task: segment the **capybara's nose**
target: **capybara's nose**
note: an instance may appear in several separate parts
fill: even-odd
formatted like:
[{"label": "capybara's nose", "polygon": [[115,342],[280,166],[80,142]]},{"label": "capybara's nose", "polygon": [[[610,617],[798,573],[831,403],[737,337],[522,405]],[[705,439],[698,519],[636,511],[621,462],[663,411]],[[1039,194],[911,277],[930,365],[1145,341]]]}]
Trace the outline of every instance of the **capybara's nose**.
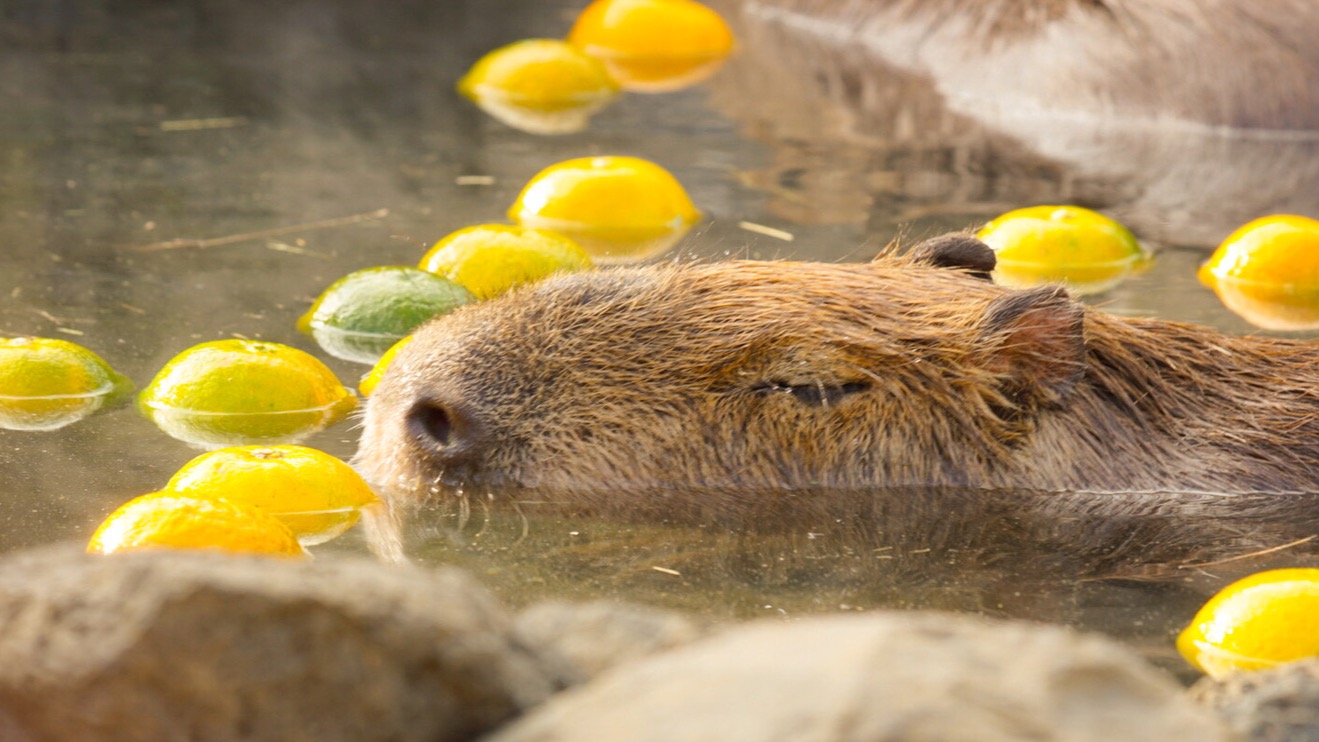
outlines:
[{"label": "capybara's nose", "polygon": [[486,432],[477,415],[467,405],[448,400],[425,399],[414,402],[407,412],[407,427],[413,439],[421,446],[428,449],[430,456],[446,470],[459,465],[469,465],[475,462],[486,448]]}]

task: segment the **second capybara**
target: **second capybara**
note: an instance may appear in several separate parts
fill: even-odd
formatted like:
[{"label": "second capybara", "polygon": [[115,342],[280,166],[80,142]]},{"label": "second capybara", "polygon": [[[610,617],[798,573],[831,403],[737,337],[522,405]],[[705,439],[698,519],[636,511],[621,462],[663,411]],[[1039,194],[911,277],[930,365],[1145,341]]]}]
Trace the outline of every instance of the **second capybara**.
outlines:
[{"label": "second capybara", "polygon": [[[927,242],[904,256],[890,250],[868,264],[739,261],[619,268],[553,278],[488,302],[467,306],[425,325],[397,357],[368,402],[357,466],[397,503],[452,491],[624,516],[714,522],[752,530],[823,493],[843,493],[831,512],[874,510],[863,498],[903,497],[901,491],[1032,492],[1027,510],[1076,523],[1096,553],[1109,548],[1101,539],[1131,539],[1084,523],[1090,518],[1158,521],[1158,539],[1183,543],[1186,554],[1222,553],[1178,530],[1177,519],[1221,514],[1238,534],[1248,534],[1255,522],[1283,523],[1292,535],[1319,527],[1319,511],[1307,494],[1319,491],[1319,343],[1228,335],[1186,324],[1117,316],[1073,302],[1061,287],[1009,290],[983,278],[995,263],[990,249],[971,237],[956,235]],[[903,517],[935,521],[950,514],[931,504]]]},{"label": "second capybara", "polygon": [[1188,124],[1250,129],[1319,129],[1319,44],[1319,4],[1305,0],[739,0],[727,0],[754,23],[773,23],[930,80],[952,108],[974,112],[981,121],[1043,116],[1096,118],[1121,126]]}]

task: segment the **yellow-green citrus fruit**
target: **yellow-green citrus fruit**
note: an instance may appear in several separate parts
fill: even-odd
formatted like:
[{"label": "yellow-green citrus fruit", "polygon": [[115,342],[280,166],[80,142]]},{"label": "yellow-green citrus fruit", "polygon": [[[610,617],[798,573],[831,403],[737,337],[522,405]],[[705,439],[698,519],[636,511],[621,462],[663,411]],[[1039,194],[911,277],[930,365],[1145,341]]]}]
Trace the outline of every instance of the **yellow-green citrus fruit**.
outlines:
[{"label": "yellow-green citrus fruit", "polygon": [[468,290],[454,281],[427,271],[405,266],[383,266],[356,271],[341,278],[326,289],[298,322],[298,328],[313,337],[326,352],[336,357],[360,363],[375,363],[391,346],[430,318],[446,313],[461,305],[476,300]]},{"label": "yellow-green citrus fruit", "polygon": [[356,404],[356,396],[342,384],[323,363],[303,351],[276,343],[234,339],[203,343],[189,348],[169,361],[137,398],[142,412],[168,434],[187,442],[204,447],[267,442],[295,442],[344,418]]},{"label": "yellow-green citrus fruit", "polygon": [[734,49],[734,36],[726,23],[713,9],[692,0],[596,0],[579,14],[567,40],[604,62],[610,74],[628,90],[638,92],[666,92],[691,85],[712,75]]},{"label": "yellow-green citrus fruit", "polygon": [[286,524],[304,545],[323,543],[342,534],[358,520],[362,508],[378,503],[378,498],[357,472],[338,458],[318,450],[294,445],[272,445],[223,448],[200,455],[183,466],[168,482],[164,491],[205,499],[217,498],[255,506]]},{"label": "yellow-green citrus fruit", "polygon": [[460,229],[439,240],[423,257],[420,263],[421,269],[441,275],[465,287],[479,299],[489,299],[517,286],[538,281],[554,273],[582,271],[593,267],[590,256],[572,240],[554,232],[508,225],[486,224]]},{"label": "yellow-green citrus fruit", "polygon": [[1230,584],[1207,602],[1177,639],[1178,650],[1191,664],[1214,677],[1220,677],[1236,671],[1261,669],[1319,655],[1319,569],[1312,568],[1266,570]]},{"label": "yellow-green citrus fruit", "polygon": [[995,250],[997,262],[993,280],[1007,286],[1026,287],[1049,283],[1064,283],[1077,294],[1091,294],[1108,290],[1147,265],[1150,256],[1130,231],[1113,219],[1083,207],[1064,205],[1044,205],[1015,210],[997,217],[980,230],[977,236]]},{"label": "yellow-green citrus fruit", "polygon": [[1251,221],[1228,236],[1198,272],[1201,282],[1213,289],[1228,308],[1259,327],[1276,330],[1299,330],[1319,327],[1319,221],[1299,215],[1273,215]]},{"label": "yellow-green citrus fruit", "polygon": [[399,351],[412,340],[413,336],[409,335],[397,342],[386,351],[367,374],[362,377],[359,383],[358,392],[364,397],[370,396]]},{"label": "yellow-green citrus fruit", "polygon": [[509,211],[509,217],[523,226],[551,230],[567,235],[583,247],[596,262],[609,263],[638,261],[659,254],[676,243],[701,216],[681,184],[665,169],[644,159],[621,156],[600,156],[574,159],[558,163],[541,171],[526,184]]},{"label": "yellow-green citrus fruit", "polygon": [[141,496],[126,503],[105,519],[90,539],[87,552],[101,554],[159,548],[192,549],[209,549],[240,553],[291,557],[304,556],[305,552],[294,535],[283,522],[253,506],[217,498],[198,498],[167,492],[157,492]]},{"label": "yellow-green citrus fruit", "polygon": [[458,90],[495,118],[513,127],[537,134],[559,134],[575,132],[585,128],[591,116],[618,96],[619,88],[600,61],[564,41],[551,39],[528,39],[499,48],[483,56],[458,83]]},{"label": "yellow-green citrus fruit", "polygon": [[134,387],[129,380],[115,371],[99,356],[86,348],[65,340],[33,337],[0,338],[0,427],[16,430],[50,430],[65,426],[126,399]]}]

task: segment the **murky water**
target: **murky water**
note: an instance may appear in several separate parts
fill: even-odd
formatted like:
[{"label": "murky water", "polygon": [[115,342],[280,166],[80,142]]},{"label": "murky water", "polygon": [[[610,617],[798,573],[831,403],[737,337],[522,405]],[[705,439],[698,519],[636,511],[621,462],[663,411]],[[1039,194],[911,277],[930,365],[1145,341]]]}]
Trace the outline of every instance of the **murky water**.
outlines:
[{"label": "murky water", "polygon": [[[547,139],[515,131],[484,116],[452,90],[458,75],[485,50],[520,38],[563,35],[581,2],[558,0],[270,4],[240,11],[218,1],[46,3],[31,0],[8,7],[0,24],[0,226],[0,334],[63,337],[89,346],[142,386],[172,355],[197,342],[228,337],[262,338],[318,351],[293,325],[320,289],[348,271],[375,265],[414,264],[429,243],[463,225],[502,219],[525,179],[553,161],[600,153],[646,156],[673,171],[708,217],[676,249],[681,256],[863,260],[893,238],[961,229],[1015,206],[1066,201],[1107,209],[1161,251],[1151,270],[1094,301],[1120,312],[1206,323],[1233,332],[1253,331],[1194,280],[1195,269],[1216,241],[1248,218],[1278,211],[1319,214],[1315,140],[1194,130],[1156,131],[1033,119],[984,121],[940,102],[934,91],[851,50],[840,51],[740,10],[735,0],[714,3],[737,24],[742,50],[715,79],[698,88],[664,95],[629,95],[597,116],[588,132]],[[1119,630],[1122,622],[1146,623],[1157,639],[1196,599],[1123,584],[1049,605],[1009,579],[971,599],[941,583],[918,595],[876,595],[856,555],[802,535],[770,544],[689,530],[486,517],[478,509],[461,524],[448,511],[413,529],[409,549],[422,560],[465,563],[514,600],[540,596],[622,596],[736,616],[912,603],[1040,615]],[[157,487],[197,452],[163,434],[129,407],[51,433],[0,432],[0,550],[86,537],[110,508]],[[308,442],[347,458],[355,450],[355,429],[345,423]],[[366,369],[319,355],[350,384]],[[785,230],[792,241],[743,229],[742,221]],[[363,549],[359,533],[332,548]]]}]

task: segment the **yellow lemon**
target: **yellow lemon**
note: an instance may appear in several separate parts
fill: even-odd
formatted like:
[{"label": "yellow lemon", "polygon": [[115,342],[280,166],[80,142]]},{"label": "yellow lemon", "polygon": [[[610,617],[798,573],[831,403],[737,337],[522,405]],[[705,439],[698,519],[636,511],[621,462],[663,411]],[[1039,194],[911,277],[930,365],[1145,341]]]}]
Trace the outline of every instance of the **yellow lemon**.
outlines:
[{"label": "yellow lemon", "polygon": [[639,92],[661,92],[679,89],[709,77],[731,53],[735,38],[725,21],[712,9],[692,0],[596,0],[579,14],[567,40],[604,62],[610,74],[628,90]]},{"label": "yellow lemon", "polygon": [[1319,326],[1319,221],[1298,215],[1273,215],[1251,221],[1230,234],[1198,272],[1201,282],[1213,289],[1227,307],[1259,327],[1278,330],[1312,329]]},{"label": "yellow lemon", "polygon": [[1178,650],[1191,664],[1212,676],[1219,677],[1237,670],[1257,670],[1296,660],[1319,655],[1319,568],[1293,568],[1265,571],[1242,579],[1229,585],[1207,602],[1177,639]]},{"label": "yellow lemon", "polygon": [[553,230],[575,239],[597,262],[608,263],[636,261],[659,254],[676,243],[701,216],[680,183],[664,168],[640,158],[619,156],[602,156],[567,160],[544,169],[527,183],[508,212],[511,219],[525,226]]},{"label": "yellow lemon", "polygon": [[376,495],[356,471],[338,458],[318,450],[294,445],[225,447],[196,457],[176,472],[164,490],[185,496],[206,499],[218,498],[257,507],[284,522],[304,545],[323,543],[342,534],[358,520],[362,508],[379,502]]},{"label": "yellow lemon", "polygon": [[495,118],[513,127],[536,134],[562,134],[583,130],[592,116],[617,96],[619,88],[600,61],[564,41],[549,39],[530,39],[513,43],[490,52],[481,58],[458,83],[458,90]]},{"label": "yellow lemon", "polygon": [[471,292],[455,282],[430,272],[407,266],[384,266],[355,271],[336,281],[317,298],[310,309],[298,322],[298,328],[313,337],[326,352],[341,359],[363,363],[373,363],[396,342],[429,319],[475,300]]},{"label": "yellow lemon", "polygon": [[361,378],[358,388],[359,393],[364,397],[370,396],[399,351],[412,340],[413,336],[409,335],[400,340],[388,349],[380,358],[368,373]]},{"label": "yellow lemon", "polygon": [[105,519],[90,539],[87,552],[101,554],[155,548],[206,549],[281,556],[304,556],[305,552],[289,528],[273,516],[253,506],[217,498],[199,498],[167,492],[157,492],[144,495],[127,502]]},{"label": "yellow lemon", "polygon": [[1064,283],[1077,294],[1091,294],[1108,290],[1147,265],[1150,255],[1129,231],[1115,220],[1086,208],[1063,205],[1044,205],[1015,210],[997,217],[980,230],[977,236],[996,251],[997,264],[994,274],[995,281],[1008,286],[1025,287],[1048,283]]},{"label": "yellow lemon", "polygon": [[168,362],[137,398],[144,414],[170,435],[195,445],[210,447],[259,442],[295,442],[344,418],[357,402],[352,391],[344,387],[324,364],[305,352],[277,343],[233,339],[203,343],[187,349]]},{"label": "yellow lemon", "polygon": [[572,272],[589,269],[593,265],[590,256],[574,241],[555,232],[509,225],[487,224],[460,229],[439,240],[423,257],[420,263],[421,269],[441,275],[463,286],[479,299],[492,298],[516,286],[537,281],[557,272]]},{"label": "yellow lemon", "polygon": [[17,430],[52,430],[75,422],[125,399],[131,393],[133,385],[127,378],[114,371],[101,357],[86,348],[65,340],[31,337],[0,338],[0,427]]}]

